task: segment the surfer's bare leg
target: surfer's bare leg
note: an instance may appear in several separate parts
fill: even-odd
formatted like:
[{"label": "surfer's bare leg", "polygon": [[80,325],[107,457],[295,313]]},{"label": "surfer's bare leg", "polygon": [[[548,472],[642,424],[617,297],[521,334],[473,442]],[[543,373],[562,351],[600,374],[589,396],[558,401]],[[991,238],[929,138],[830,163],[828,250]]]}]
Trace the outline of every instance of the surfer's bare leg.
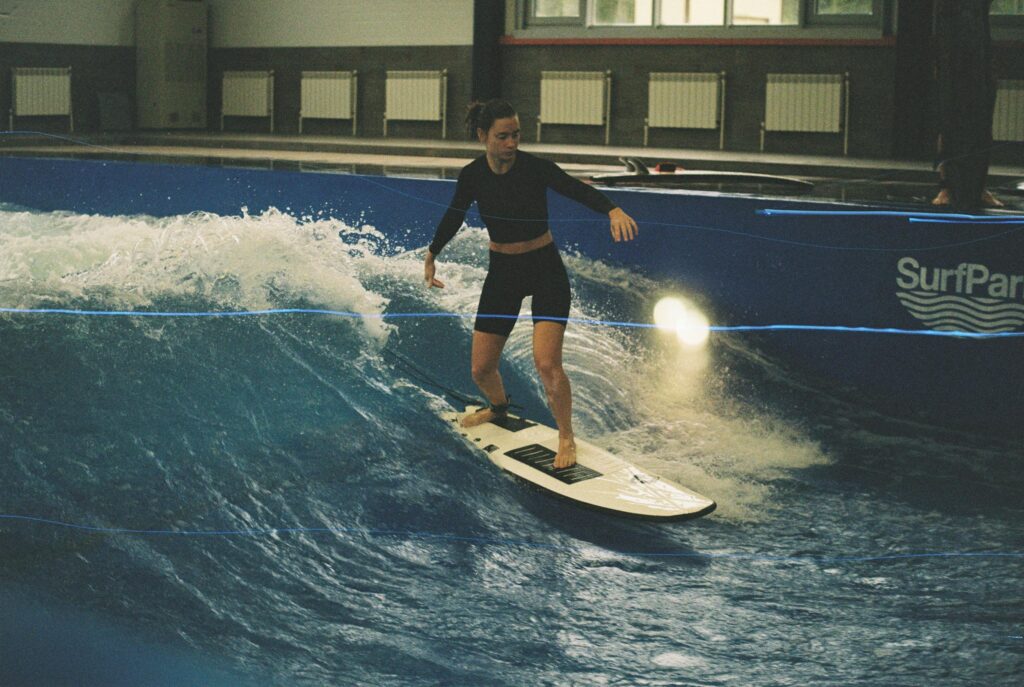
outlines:
[{"label": "surfer's bare leg", "polygon": [[[471,360],[471,372],[474,381],[492,405],[501,405],[508,401],[499,371],[500,359],[507,337],[497,334],[474,331],[473,336]],[[496,415],[490,408],[483,408],[475,413],[463,417],[460,423],[463,427],[476,426],[495,419]]]},{"label": "surfer's bare leg", "polygon": [[550,407],[559,431],[559,448],[553,465],[557,469],[569,467],[576,463],[576,448],[572,423],[572,401],[571,386],[562,364],[562,351],[565,327],[561,322],[541,321],[535,323],[533,340],[535,364],[546,391]]}]

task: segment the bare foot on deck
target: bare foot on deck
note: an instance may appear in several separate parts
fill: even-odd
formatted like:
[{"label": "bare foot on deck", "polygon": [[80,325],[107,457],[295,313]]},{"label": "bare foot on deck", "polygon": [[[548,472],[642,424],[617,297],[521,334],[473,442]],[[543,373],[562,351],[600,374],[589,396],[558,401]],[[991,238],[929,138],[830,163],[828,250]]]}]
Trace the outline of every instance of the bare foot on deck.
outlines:
[{"label": "bare foot on deck", "polygon": [[576,445],[573,438],[563,439],[559,439],[559,448],[553,464],[554,469],[562,469],[571,467],[576,464]]},{"label": "bare foot on deck", "polygon": [[[994,208],[1002,207],[1005,205],[989,191],[985,189],[982,193],[980,201],[981,207]],[[939,206],[947,206],[952,204],[952,199],[948,189],[940,189],[939,193],[931,202],[932,205]]]},{"label": "bare foot on deck", "polygon": [[491,421],[499,417],[500,413],[495,413],[490,407],[485,407],[463,416],[460,421],[460,426],[467,428],[478,426]]},{"label": "bare foot on deck", "polygon": [[989,191],[983,191],[981,202],[984,207],[1004,207],[1004,204],[1000,201]]}]

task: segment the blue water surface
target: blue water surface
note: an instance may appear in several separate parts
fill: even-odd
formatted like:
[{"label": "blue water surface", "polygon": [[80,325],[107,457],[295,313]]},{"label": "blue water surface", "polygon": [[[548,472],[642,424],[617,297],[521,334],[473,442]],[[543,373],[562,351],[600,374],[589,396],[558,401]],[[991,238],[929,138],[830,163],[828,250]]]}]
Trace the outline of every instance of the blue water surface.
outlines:
[{"label": "blue water surface", "polygon": [[[472,312],[487,263],[482,233],[464,230],[441,263],[444,292],[421,288],[422,253],[387,242],[376,228],[294,217],[272,210],[256,216],[182,215],[162,219],[30,211],[0,208],[0,305],[5,307],[190,312],[316,307],[366,314],[365,318],[285,314],[229,319],[100,317],[11,313],[0,315],[0,601],[6,611],[0,637],[0,684],[721,685],[1011,685],[1024,671],[1021,448],[987,438],[897,421],[817,387],[763,355],[743,334],[714,334],[704,350],[684,349],[658,331],[571,324],[564,354],[575,392],[577,431],[611,451],[716,499],[720,509],[702,520],[664,525],[617,519],[556,501],[504,476],[436,417],[455,403],[425,378],[473,393],[468,366],[471,319],[380,319],[387,312]],[[570,254],[575,317],[649,321],[645,306],[667,286]],[[503,372],[525,415],[550,420],[532,364],[528,317],[509,341]]]}]

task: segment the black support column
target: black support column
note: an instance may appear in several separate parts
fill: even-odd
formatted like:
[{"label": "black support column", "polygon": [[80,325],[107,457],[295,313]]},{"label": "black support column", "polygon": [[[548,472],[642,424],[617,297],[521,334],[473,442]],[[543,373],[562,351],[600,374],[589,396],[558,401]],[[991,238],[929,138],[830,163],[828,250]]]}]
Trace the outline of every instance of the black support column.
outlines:
[{"label": "black support column", "polygon": [[472,70],[472,99],[484,101],[501,96],[501,84],[500,39],[504,32],[505,3],[498,0],[474,0]]},{"label": "black support column", "polygon": [[898,5],[895,89],[894,156],[901,159],[932,159],[936,153],[937,119],[934,109],[935,101],[934,85],[935,77],[934,67],[935,63],[932,38],[934,19],[933,0],[901,0]]}]

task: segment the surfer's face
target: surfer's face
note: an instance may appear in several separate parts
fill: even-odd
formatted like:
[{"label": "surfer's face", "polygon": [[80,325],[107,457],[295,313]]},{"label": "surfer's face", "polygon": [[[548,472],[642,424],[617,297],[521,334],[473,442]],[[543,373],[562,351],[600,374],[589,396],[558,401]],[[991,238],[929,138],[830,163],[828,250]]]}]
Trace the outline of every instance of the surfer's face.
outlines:
[{"label": "surfer's face", "polygon": [[485,145],[488,157],[497,161],[510,162],[515,159],[520,139],[520,123],[517,115],[495,120],[490,129],[486,132],[481,129],[477,130],[480,141]]}]

